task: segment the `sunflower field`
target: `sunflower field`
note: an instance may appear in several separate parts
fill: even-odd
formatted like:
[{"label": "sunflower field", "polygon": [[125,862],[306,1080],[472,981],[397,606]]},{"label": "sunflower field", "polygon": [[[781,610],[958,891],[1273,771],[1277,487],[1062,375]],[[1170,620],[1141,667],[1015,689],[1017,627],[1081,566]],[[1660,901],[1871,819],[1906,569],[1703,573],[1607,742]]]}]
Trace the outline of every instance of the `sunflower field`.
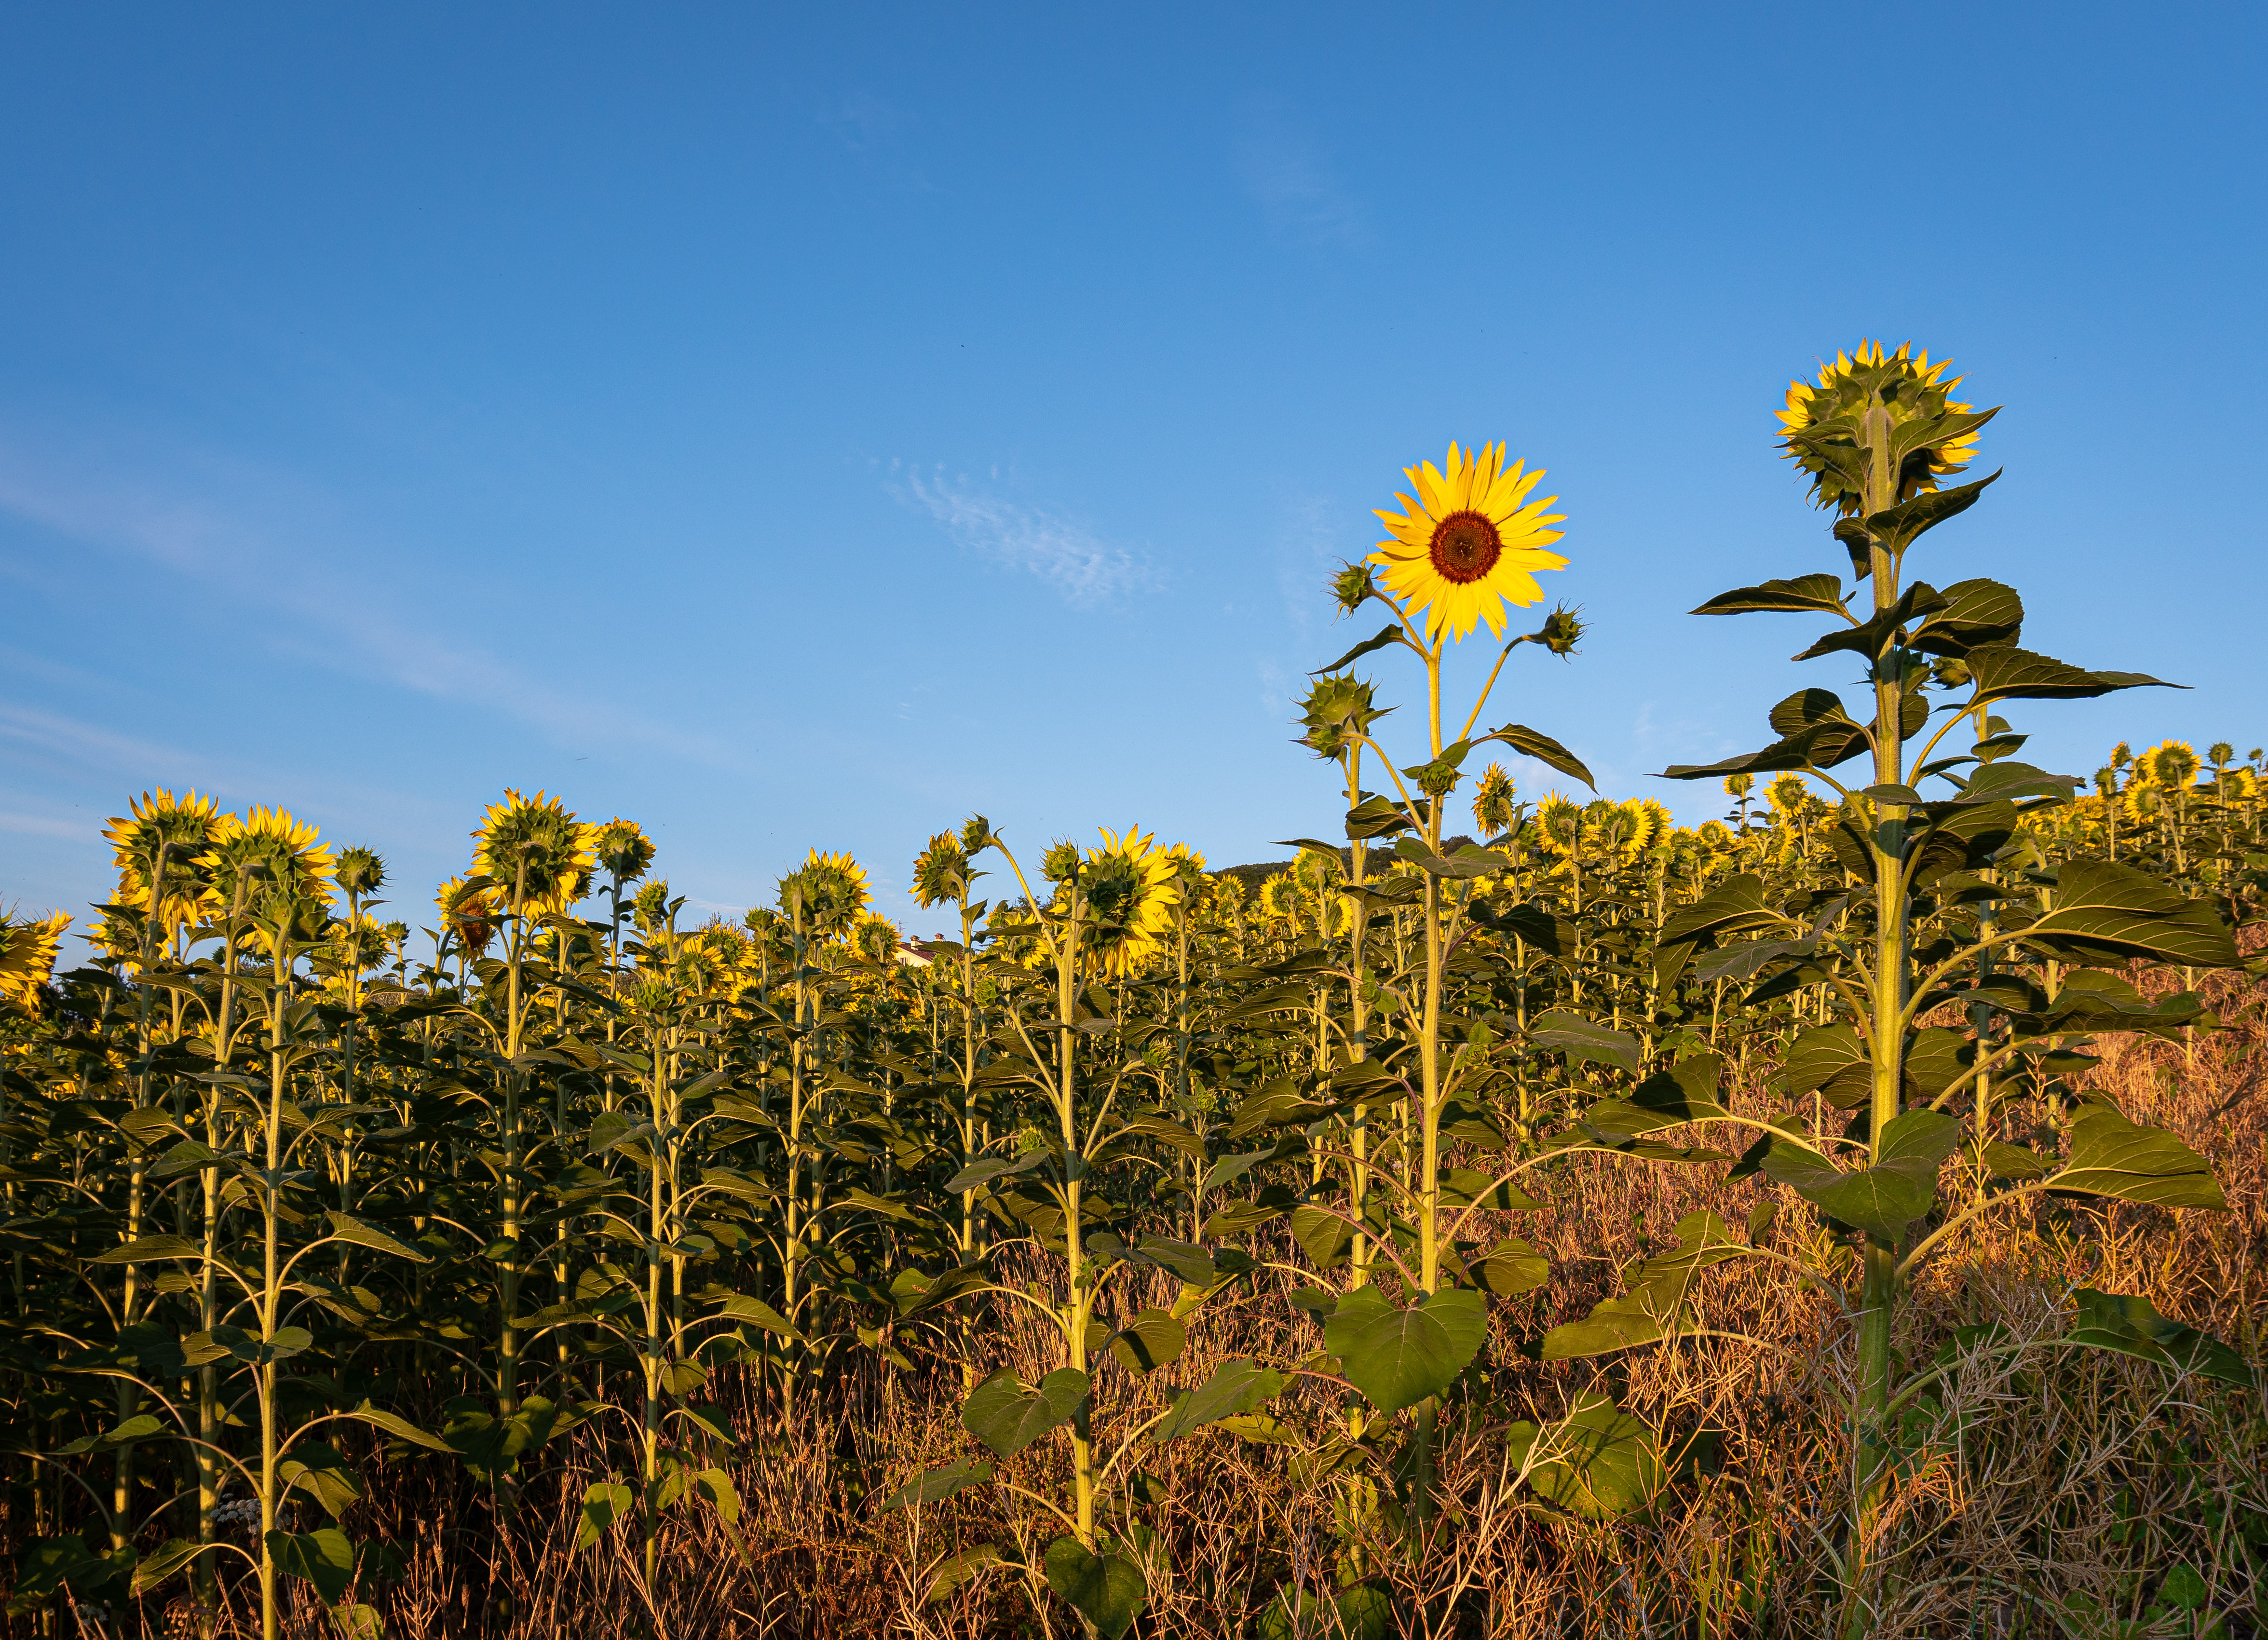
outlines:
[{"label": "sunflower field", "polygon": [[[1132,826],[1053,842],[950,815],[911,866],[917,898],[951,933],[916,942],[873,912],[861,864],[817,849],[740,923],[690,924],[642,827],[510,791],[475,825],[465,871],[426,894],[282,812],[152,789],[110,825],[117,891],[80,930],[93,959],[59,972],[66,916],[0,921],[0,1410],[5,1633],[31,1635],[990,1636],[2249,1636],[2268,1563],[2268,1196],[2264,753],[2169,740],[2079,777],[2024,761],[2028,713],[2164,680],[2066,663],[2032,647],[2018,590],[1953,567],[1988,420],[1926,355],[1865,344],[1788,393],[1778,439],[1827,520],[1818,565],[1711,599],[1697,614],[1794,614],[1850,694],[1802,686],[1770,708],[1761,750],[1663,774],[1725,792],[1725,817],[1683,827],[1653,798],[1609,799],[1558,739],[1506,716],[1525,671],[1577,655],[1584,621],[1568,607],[1507,633],[1567,559],[1542,474],[1491,445],[1411,468],[1378,549],[1322,593],[1370,636],[1314,675],[1294,736],[1316,774],[1314,828],[1273,864],[1231,865]],[[1475,640],[1498,651],[1477,699],[1447,691],[1444,656]]]}]

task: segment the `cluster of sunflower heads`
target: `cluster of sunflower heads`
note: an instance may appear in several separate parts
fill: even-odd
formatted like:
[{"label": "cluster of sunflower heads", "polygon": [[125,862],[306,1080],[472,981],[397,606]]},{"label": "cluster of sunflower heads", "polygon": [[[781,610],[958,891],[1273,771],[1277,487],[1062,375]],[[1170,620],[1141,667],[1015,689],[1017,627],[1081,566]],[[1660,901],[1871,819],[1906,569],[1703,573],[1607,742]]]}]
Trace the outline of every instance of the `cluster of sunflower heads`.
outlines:
[{"label": "cluster of sunflower heads", "polygon": [[1896,470],[1896,503],[1939,489],[1940,480],[1964,470],[1976,454],[1977,432],[1998,410],[1977,410],[1950,397],[1962,379],[1948,377],[1949,363],[1935,364],[1907,342],[1892,352],[1872,342],[1865,342],[1821,370],[1816,386],[1793,380],[1787,389],[1779,436],[1785,452],[1812,479],[1815,503],[1851,518],[1864,509],[1867,475],[1877,452]]},{"label": "cluster of sunflower heads", "polygon": [[1300,705],[1305,732],[1300,740],[1320,757],[1333,758],[1343,754],[1353,736],[1366,735],[1372,724],[1390,710],[1377,708],[1372,684],[1347,674],[1335,674],[1317,680]]}]

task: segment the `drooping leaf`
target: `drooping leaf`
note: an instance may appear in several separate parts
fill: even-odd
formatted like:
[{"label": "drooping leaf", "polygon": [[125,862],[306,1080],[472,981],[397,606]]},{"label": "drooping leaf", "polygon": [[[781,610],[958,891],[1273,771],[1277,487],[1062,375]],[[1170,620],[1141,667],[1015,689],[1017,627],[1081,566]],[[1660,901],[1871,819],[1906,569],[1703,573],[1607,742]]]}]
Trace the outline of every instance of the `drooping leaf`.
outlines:
[{"label": "drooping leaf", "polygon": [[1646,1078],[1627,1099],[1609,1099],[1594,1103],[1582,1115],[1585,1124],[1609,1136],[1631,1137],[1678,1125],[1723,1118],[1729,1113],[1716,1097],[1724,1063],[1719,1055],[1695,1054]]},{"label": "drooping leaf", "polygon": [[2124,1354],[2249,1389],[2254,1386],[2253,1375],[2241,1354],[2197,1329],[2160,1315],[2145,1297],[2108,1294],[2093,1289],[2079,1289],[2074,1295],[2078,1304],[2077,1323],[2066,1336],[2073,1342]]},{"label": "drooping leaf", "polygon": [[587,1486],[580,1505],[579,1520],[571,1548],[578,1553],[596,1545],[615,1521],[630,1516],[636,1506],[631,1487],[625,1482],[598,1482]]},{"label": "drooping leaf", "polygon": [[1550,1278],[1550,1261],[1519,1237],[1506,1237],[1479,1256],[1469,1261],[1467,1269],[1476,1283],[1484,1291],[1498,1297],[1513,1297],[1542,1288]]},{"label": "drooping leaf", "polygon": [[1341,1216],[1315,1206],[1304,1206],[1292,1210],[1289,1225],[1294,1239],[1318,1270],[1329,1270],[1344,1262],[1350,1255],[1354,1233],[1353,1227]]},{"label": "drooping leaf", "polygon": [[1336,671],[1365,655],[1397,643],[1407,643],[1398,622],[1387,624],[1373,636],[1358,644],[1336,660],[1322,667],[1315,669],[1309,675],[1318,676]]},{"label": "drooping leaf", "polygon": [[1763,878],[1754,873],[1739,873],[1664,921],[1658,937],[1658,945],[1670,945],[1780,924],[1785,919],[1765,904]]},{"label": "drooping leaf", "polygon": [[1606,1519],[1642,1508],[1660,1491],[1666,1476],[1658,1441],[1651,1426],[1618,1408],[1607,1396],[1580,1394],[1567,1416],[1539,1430],[1524,1422],[1513,1425],[1509,1438],[1514,1458],[1525,1467],[1527,1483],[1547,1501],[1590,1519]]},{"label": "drooping leaf", "polygon": [[2048,948],[2204,967],[2241,967],[2243,960],[2227,927],[2206,901],[2191,900],[2169,884],[2132,868],[2105,860],[2080,858],[2066,862],[2059,871],[2051,908],[2024,930],[2025,938]]},{"label": "drooping leaf", "polygon": [[1953,658],[1965,657],[1972,648],[1989,643],[2012,643],[2019,635],[2025,611],[2017,591],[1992,579],[1976,578],[1957,582],[1942,590],[1947,604],[1911,636],[1911,647],[1927,653]]},{"label": "drooping leaf", "polygon": [[2207,1163],[2175,1135],[2163,1129],[2136,1125],[2108,1106],[2090,1106],[2073,1122],[2070,1161],[2048,1180],[2051,1188],[2169,1207],[2198,1207],[2227,1211],[2228,1202]]},{"label": "drooping leaf", "polygon": [[339,1241],[420,1262],[431,1262],[431,1257],[366,1224],[332,1210],[325,1214],[330,1224],[332,1237]]},{"label": "drooping leaf", "polygon": [[1926,1216],[1935,1202],[1939,1166],[1959,1146],[1962,1124],[1952,1116],[1931,1110],[1909,1110],[1892,1119],[1882,1129],[1874,1165],[1862,1169],[1843,1171],[1822,1155],[1790,1144],[1775,1144],[1762,1159],[1763,1171],[1776,1181],[1788,1186],[1836,1218],[1885,1241],[1896,1240],[1907,1225]]},{"label": "drooping leaf", "polygon": [[1973,704],[2017,698],[2060,699],[2090,698],[2135,687],[2186,688],[2143,673],[2110,671],[2088,671],[2054,658],[2008,644],[1977,644],[1962,658],[1976,684]]},{"label": "drooping leaf", "polygon": [[1574,1014],[1553,1011],[1535,1020],[1528,1033],[1535,1042],[1565,1052],[1571,1059],[1597,1061],[1635,1070],[1640,1057],[1640,1046],[1636,1037]]},{"label": "drooping leaf", "polygon": [[1150,1438],[1158,1445],[1168,1443],[1207,1424],[1253,1411],[1281,1392],[1285,1382],[1282,1373],[1246,1359],[1232,1359],[1220,1364],[1205,1383],[1195,1389],[1178,1393],[1166,1416],[1152,1430]]},{"label": "drooping leaf", "polygon": [[1841,612],[1844,607],[1840,577],[1822,573],[1787,579],[1773,579],[1717,595],[1690,613],[1694,614],[1718,615],[1754,612]]},{"label": "drooping leaf", "polygon": [[1325,1327],[1325,1350],[1340,1358],[1344,1377],[1381,1412],[1391,1414],[1444,1391],[1475,1357],[1487,1335],[1486,1309],[1480,1293],[1469,1289],[1445,1289],[1405,1309],[1395,1306],[1375,1287],[1366,1286],[1342,1298]]},{"label": "drooping leaf", "polygon": [[1146,1601],[1146,1583],[1138,1563],[1114,1554],[1094,1554],[1071,1535],[1056,1538],[1044,1553],[1043,1570],[1049,1589],[1079,1612],[1105,1640],[1121,1640]]},{"label": "drooping leaf", "polygon": [[1012,1553],[992,1542],[983,1542],[954,1554],[938,1563],[932,1573],[930,1585],[924,1598],[928,1604],[940,1603],[955,1590],[995,1565],[1010,1563]]},{"label": "drooping leaf", "polygon": [[879,1512],[887,1514],[909,1506],[924,1505],[943,1501],[970,1487],[988,1483],[993,1479],[993,1465],[983,1460],[963,1459],[921,1474],[892,1492],[880,1506]]},{"label": "drooping leaf", "polygon": [[1651,1283],[1596,1305],[1586,1319],[1550,1328],[1540,1344],[1541,1357],[1547,1361],[1590,1357],[1662,1341],[1680,1329],[1689,1318],[1684,1303],[1686,1283],[1675,1278]]},{"label": "drooping leaf", "polygon": [[205,1545],[192,1540],[171,1539],[135,1565],[130,1588],[136,1599],[156,1589],[189,1566],[202,1553],[219,1553],[217,1545]]},{"label": "drooping leaf", "polygon": [[1152,1307],[1142,1310],[1111,1342],[1110,1351],[1129,1372],[1140,1375],[1152,1372],[1178,1358],[1186,1347],[1187,1338],[1184,1324],[1166,1310]]},{"label": "drooping leaf", "polygon": [[[1923,493],[1904,503],[1865,517],[1865,528],[1892,551],[1902,550],[1925,532],[1971,506],[1985,489],[2001,474],[1998,472],[1965,484]],[[1987,410],[1944,418],[1937,428],[1926,428],[1918,422],[1904,424],[1914,430],[1910,436],[1937,442],[1984,423],[1997,410]]]},{"label": "drooping leaf", "polygon": [[1036,1388],[1023,1386],[1011,1368],[1002,1368],[972,1390],[961,1411],[962,1426],[998,1457],[1011,1457],[1071,1418],[1090,1391],[1088,1375],[1073,1368],[1059,1369],[1046,1375]]},{"label": "drooping leaf", "polygon": [[1478,739],[1502,741],[1514,751],[1546,764],[1555,770],[1582,781],[1586,786],[1595,791],[1595,783],[1586,765],[1554,739],[1520,724],[1507,724]]},{"label": "drooping leaf", "polygon": [[266,1533],[265,1542],[280,1572],[313,1583],[327,1605],[336,1605],[352,1583],[355,1566],[355,1549],[343,1533],[335,1527],[325,1527],[308,1533],[290,1533],[276,1529]]}]

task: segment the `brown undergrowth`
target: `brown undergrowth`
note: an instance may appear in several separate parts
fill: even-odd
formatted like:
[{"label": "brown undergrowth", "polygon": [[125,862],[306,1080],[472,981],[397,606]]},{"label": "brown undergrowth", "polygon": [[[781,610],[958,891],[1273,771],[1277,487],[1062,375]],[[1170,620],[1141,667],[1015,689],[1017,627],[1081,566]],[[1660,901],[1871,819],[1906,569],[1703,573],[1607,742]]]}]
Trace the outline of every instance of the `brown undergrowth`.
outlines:
[{"label": "brown undergrowth", "polygon": [[[1252,1443],[1208,1430],[1160,1451],[1146,1466],[1165,1491],[1140,1517],[1157,1535],[1146,1636],[1251,1635],[1285,1588],[1326,1591],[1351,1575],[1391,1591],[1401,1632],[1421,1636],[1725,1636],[1829,1633],[1849,1483],[1838,1303],[1782,1267],[1749,1260],[1707,1275],[1698,1294],[1709,1337],[1603,1360],[1544,1364],[1522,1347],[1609,1293],[1628,1259],[1666,1244],[1679,1216],[1705,1204],[1735,1223],[1756,1202],[1781,1197],[1781,1234],[1810,1235],[1808,1210],[1762,1180],[1723,1185],[1723,1166],[1681,1170],[1587,1158],[1567,1163],[1538,1190],[1552,1205],[1517,1226],[1551,1256],[1555,1278],[1541,1293],[1502,1305],[1485,1363],[1446,1419],[1445,1515],[1423,1543],[1396,1531],[1360,1472],[1328,1472],[1296,1444]],[[1017,1544],[1017,1528],[983,1489],[919,1511],[880,1516],[878,1501],[915,1472],[975,1450],[955,1421],[967,1339],[982,1370],[1009,1363],[1032,1379],[1056,1362],[1021,1313],[900,1335],[917,1371],[890,1368],[863,1350],[831,1364],[808,1410],[784,1427],[760,1412],[755,1384],[726,1373],[714,1387],[743,1439],[734,1474],[747,1510],[735,1533],[706,1515],[669,1526],[659,1588],[645,1588],[628,1533],[574,1555],[575,1501],[604,1463],[594,1441],[555,1441],[509,1515],[440,1463],[413,1458],[372,1477],[355,1533],[392,1542],[404,1562],[398,1582],[363,1591],[396,1636],[980,1637],[1078,1634],[1063,1607],[1042,1614],[1003,1576],[927,1600],[931,1569],[971,1543]],[[1893,1636],[2257,1635],[2260,1572],[2268,1567],[2268,1426],[2261,1397],[2092,1351],[2043,1350],[1959,1359],[1907,1422],[1896,1498],[1868,1559],[1887,1568],[1880,1634]],[[2258,1368],[2268,1313],[2268,991],[2217,982],[2225,1030],[2187,1044],[2116,1039],[2088,1077],[2137,1120],[2171,1126],[2213,1162],[2230,1213],[2054,1203],[2002,1215],[1925,1272],[1904,1315],[1907,1363],[1927,1364],[1958,1327],[1996,1321],[2021,1336],[2057,1331],[2079,1285],[2132,1293],[2232,1344]],[[1550,1417],[1595,1385],[1659,1426],[1677,1458],[1670,1484],[1646,1514],[1596,1524],[1557,1511],[1517,1485],[1502,1432],[1511,1419]],[[1249,1298],[1202,1314],[1186,1357],[1159,1377],[1186,1385],[1232,1354],[1294,1361],[1319,1347],[1318,1329],[1295,1305],[1289,1242]],[[1336,1397],[1307,1380],[1276,1408],[1319,1444],[1344,1417]],[[152,1632],[194,1633],[185,1603],[144,1612]],[[2181,1566],[2206,1591],[2200,1614],[2182,1605]],[[290,1632],[328,1633],[322,1614],[302,1604]],[[1005,1467],[1012,1473],[1056,1461],[1046,1442]]]}]

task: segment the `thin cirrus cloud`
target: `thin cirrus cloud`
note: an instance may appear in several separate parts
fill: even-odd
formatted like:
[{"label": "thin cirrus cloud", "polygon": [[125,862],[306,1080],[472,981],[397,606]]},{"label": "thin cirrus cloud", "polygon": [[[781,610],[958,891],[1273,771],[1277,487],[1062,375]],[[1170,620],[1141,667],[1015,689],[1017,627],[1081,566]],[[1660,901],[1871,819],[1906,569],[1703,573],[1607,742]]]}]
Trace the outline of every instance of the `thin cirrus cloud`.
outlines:
[{"label": "thin cirrus cloud", "polygon": [[275,627],[276,645],[300,661],[387,683],[413,694],[488,708],[562,739],[600,733],[714,767],[730,767],[737,759],[721,743],[549,685],[490,652],[388,614],[372,600],[367,588],[327,574],[299,542],[337,533],[334,522],[264,524],[261,515],[319,510],[271,485],[242,509],[194,495],[164,494],[135,479],[80,485],[56,477],[54,466],[26,459],[23,452],[0,450],[0,513],[76,541],[125,552],[189,581],[217,588],[238,604],[269,609],[290,617]]},{"label": "thin cirrus cloud", "polygon": [[1270,233],[1279,239],[1315,246],[1355,246],[1368,239],[1366,224],[1359,203],[1336,181],[1320,146],[1278,99],[1264,97],[1253,99],[1244,108],[1234,147],[1235,167],[1245,188],[1259,207]]},{"label": "thin cirrus cloud", "polygon": [[900,501],[932,517],[962,548],[1005,567],[1036,576],[1076,606],[1088,607],[1153,585],[1157,576],[1146,557],[1108,543],[1081,526],[1057,513],[1012,502],[975,488],[965,479],[946,480],[940,467],[927,475],[909,467],[887,487]]}]

